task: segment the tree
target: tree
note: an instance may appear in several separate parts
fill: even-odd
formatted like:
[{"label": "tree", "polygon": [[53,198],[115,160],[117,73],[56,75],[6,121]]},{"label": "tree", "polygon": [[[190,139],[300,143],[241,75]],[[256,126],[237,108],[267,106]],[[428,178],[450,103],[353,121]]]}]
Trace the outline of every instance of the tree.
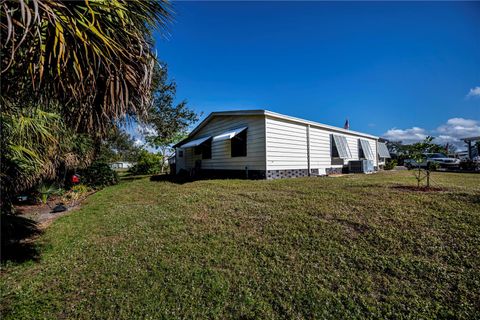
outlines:
[{"label": "tree", "polygon": [[49,105],[51,100],[58,102],[59,113],[70,127],[83,132],[98,133],[106,133],[113,121],[124,120],[126,115],[143,115],[150,102],[152,77],[156,59],[153,52],[152,33],[156,26],[165,27],[170,19],[170,6],[168,1],[142,0],[81,0],[77,1],[61,0],[19,0],[17,1],[3,1],[1,15],[2,107],[6,108],[32,94],[43,105]]},{"label": "tree", "polygon": [[171,145],[181,140],[186,136],[189,126],[198,120],[198,115],[191,109],[187,105],[187,101],[182,101],[175,105],[176,83],[168,80],[168,73],[166,64],[161,64],[155,69],[153,102],[151,106],[148,110],[148,117],[145,122],[146,129],[143,130],[146,142],[151,146],[155,148],[159,148],[164,160],[168,157],[171,150]]},{"label": "tree", "polygon": [[118,161],[123,161],[136,162],[142,150],[141,147],[136,145],[134,140],[128,133],[117,127],[113,127],[109,132],[106,138],[104,138],[101,144],[97,160],[108,163]]},{"label": "tree", "polygon": [[428,136],[421,142],[415,143],[408,146],[408,152],[410,156],[417,164],[417,168],[414,172],[415,177],[417,181],[417,186],[420,187],[421,181],[426,180],[426,185],[428,189],[430,186],[430,172],[434,169],[434,165],[429,162],[428,161],[425,169],[422,168],[420,164],[426,160],[425,154],[430,153],[443,152],[443,147],[436,144],[432,143],[434,137]]}]

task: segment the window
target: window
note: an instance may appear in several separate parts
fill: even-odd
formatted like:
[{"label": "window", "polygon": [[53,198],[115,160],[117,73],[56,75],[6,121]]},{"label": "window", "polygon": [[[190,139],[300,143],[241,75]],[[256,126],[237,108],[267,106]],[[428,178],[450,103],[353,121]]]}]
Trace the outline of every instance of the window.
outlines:
[{"label": "window", "polygon": [[332,154],[332,158],[340,158],[345,159],[352,158],[352,155],[350,150],[346,139],[345,136],[333,135],[332,134],[332,139],[331,144],[332,148],[331,149]]},{"label": "window", "polygon": [[231,140],[231,156],[234,157],[238,157],[247,156],[247,130],[243,130],[242,132],[234,136]]},{"label": "window", "polygon": [[201,147],[202,159],[211,159],[212,157],[212,139],[209,139],[203,143],[200,147]]},{"label": "window", "polygon": [[331,157],[334,158],[338,158],[340,157],[338,151],[338,150],[334,141],[333,137],[332,135],[331,144],[332,148],[331,149]]},{"label": "window", "polygon": [[197,146],[194,147],[194,154],[197,155],[202,155],[202,159],[211,159],[211,154],[212,140],[211,138],[206,140]]},{"label": "window", "polygon": [[183,150],[179,150],[179,154],[178,154],[181,159],[183,156]]},{"label": "window", "polygon": [[359,141],[361,141],[359,138],[358,143],[359,157],[360,161],[362,159],[366,159],[365,154],[363,150],[361,142]]},{"label": "window", "polygon": [[378,153],[379,157],[383,158],[383,159],[387,158],[391,158],[388,148],[385,143],[379,142],[378,145]]},{"label": "window", "polygon": [[372,150],[370,144],[367,140],[361,139],[359,139],[360,145],[359,151],[361,151],[359,157],[365,159],[373,160],[375,159],[375,155]]}]

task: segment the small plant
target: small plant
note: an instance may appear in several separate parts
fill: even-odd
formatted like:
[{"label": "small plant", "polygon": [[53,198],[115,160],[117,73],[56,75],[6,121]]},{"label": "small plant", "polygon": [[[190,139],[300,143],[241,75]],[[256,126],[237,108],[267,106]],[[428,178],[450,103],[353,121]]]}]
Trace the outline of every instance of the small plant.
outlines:
[{"label": "small plant", "polygon": [[65,203],[69,203],[73,206],[77,205],[80,200],[89,190],[89,187],[85,185],[81,184],[72,187],[72,189],[65,193],[65,194],[62,199]]},{"label": "small plant", "polygon": [[398,163],[397,160],[388,160],[385,165],[384,168],[384,170],[391,170],[396,167]]},{"label": "small plant", "polygon": [[[417,187],[420,187],[421,182],[426,179],[426,187],[429,188],[430,186],[430,176],[431,172],[439,168],[438,164],[434,162],[428,161],[425,154],[430,152],[439,146],[433,143],[433,137],[428,136],[424,141],[416,143],[410,146],[411,158],[415,161],[414,168],[414,175],[417,181]],[[426,162],[426,167],[422,169],[422,164]]]},{"label": "small plant", "polygon": [[79,184],[72,187],[71,191],[82,194],[83,193],[87,193],[89,190],[88,186],[87,186],[83,184]]},{"label": "small plant", "polygon": [[40,200],[42,204],[47,204],[49,198],[52,195],[58,194],[62,191],[53,184],[47,184],[43,183],[38,186],[37,191],[39,194],[39,200]]}]

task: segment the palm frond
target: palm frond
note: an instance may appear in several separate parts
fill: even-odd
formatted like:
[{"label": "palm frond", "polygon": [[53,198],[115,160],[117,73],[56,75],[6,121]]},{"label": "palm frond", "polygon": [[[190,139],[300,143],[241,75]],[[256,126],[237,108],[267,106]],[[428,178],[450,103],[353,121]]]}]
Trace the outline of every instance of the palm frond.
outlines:
[{"label": "palm frond", "polygon": [[143,0],[85,0],[79,1],[57,0],[16,0],[18,1],[3,1],[1,14],[2,56],[2,95],[14,99],[19,92],[33,92],[41,99],[56,99],[64,105],[63,113],[68,123],[83,131],[93,131],[105,128],[114,121],[123,119],[127,114],[142,114],[150,101],[150,90],[153,67],[156,60],[153,53],[152,32],[155,27],[165,29],[170,20],[172,11],[168,1]]}]

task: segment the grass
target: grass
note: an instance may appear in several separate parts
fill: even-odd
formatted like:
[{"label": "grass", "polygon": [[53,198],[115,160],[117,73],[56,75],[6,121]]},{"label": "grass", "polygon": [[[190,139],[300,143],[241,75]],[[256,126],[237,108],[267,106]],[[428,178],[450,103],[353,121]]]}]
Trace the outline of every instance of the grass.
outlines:
[{"label": "grass", "polygon": [[265,181],[215,180],[178,184],[167,182],[151,182],[146,178],[125,182],[92,195],[82,209],[56,220],[37,241],[41,254],[41,261],[6,265],[1,276],[2,319],[77,318],[144,319],[305,319],[320,318],[335,319],[358,318],[476,318],[480,306],[480,176],[471,174],[434,173],[433,180],[436,186],[444,188],[442,192],[418,192],[394,188],[395,185],[415,185],[415,180],[410,172],[386,172],[373,175]]}]

